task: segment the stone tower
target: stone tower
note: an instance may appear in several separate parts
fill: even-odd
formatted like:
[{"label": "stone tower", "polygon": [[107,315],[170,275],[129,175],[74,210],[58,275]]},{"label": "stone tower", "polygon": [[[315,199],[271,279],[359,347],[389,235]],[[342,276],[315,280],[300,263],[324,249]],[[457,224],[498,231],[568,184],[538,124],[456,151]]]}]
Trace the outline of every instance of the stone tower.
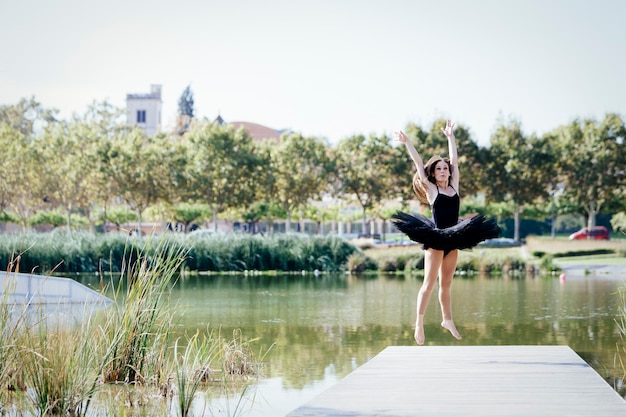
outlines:
[{"label": "stone tower", "polygon": [[130,125],[136,125],[143,129],[147,136],[152,136],[160,130],[161,126],[162,110],[161,89],[161,85],[156,84],[152,84],[150,93],[138,94],[127,94],[126,100],[127,110],[127,123]]}]

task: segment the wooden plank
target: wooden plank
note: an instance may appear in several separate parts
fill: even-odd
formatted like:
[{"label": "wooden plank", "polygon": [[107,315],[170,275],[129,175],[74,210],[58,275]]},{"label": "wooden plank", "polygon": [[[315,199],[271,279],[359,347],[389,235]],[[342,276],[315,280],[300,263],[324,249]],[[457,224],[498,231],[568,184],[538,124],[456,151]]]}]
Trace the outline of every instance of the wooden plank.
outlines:
[{"label": "wooden plank", "polygon": [[387,348],[326,391],[290,413],[288,417],[337,416],[464,416],[564,416],[596,417],[605,416],[626,416],[626,402],[584,361],[569,346],[393,346]]}]

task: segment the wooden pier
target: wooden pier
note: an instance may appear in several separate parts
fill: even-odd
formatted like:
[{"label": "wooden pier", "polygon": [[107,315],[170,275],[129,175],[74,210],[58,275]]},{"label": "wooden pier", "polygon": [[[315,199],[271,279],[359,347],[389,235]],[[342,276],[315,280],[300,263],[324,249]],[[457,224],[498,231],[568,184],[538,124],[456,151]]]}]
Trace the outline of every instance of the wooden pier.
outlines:
[{"label": "wooden pier", "polygon": [[290,413],[287,417],[316,416],[455,416],[462,417],[479,416],[604,417],[626,416],[626,402],[583,360],[569,346],[393,346],[387,348],[329,389]]}]

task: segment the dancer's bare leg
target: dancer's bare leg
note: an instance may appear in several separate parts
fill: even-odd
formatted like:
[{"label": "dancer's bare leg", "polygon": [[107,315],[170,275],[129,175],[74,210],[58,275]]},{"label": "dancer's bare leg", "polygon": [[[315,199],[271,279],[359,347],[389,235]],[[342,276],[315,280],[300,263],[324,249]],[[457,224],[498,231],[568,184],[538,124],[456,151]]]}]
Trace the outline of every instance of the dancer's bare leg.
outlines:
[{"label": "dancer's bare leg", "polygon": [[425,251],[425,257],[424,261],[425,269],[424,280],[417,297],[417,317],[414,337],[418,345],[423,345],[425,340],[424,331],[424,315],[427,308],[430,297],[437,279],[437,277],[443,257],[443,251],[429,249]]},{"label": "dancer's bare leg", "polygon": [[457,263],[458,255],[458,250],[454,250],[444,257],[441,263],[439,277],[439,300],[441,307],[443,319],[441,326],[447,329],[457,340],[462,338],[455,325],[452,317],[451,300],[451,287]]}]

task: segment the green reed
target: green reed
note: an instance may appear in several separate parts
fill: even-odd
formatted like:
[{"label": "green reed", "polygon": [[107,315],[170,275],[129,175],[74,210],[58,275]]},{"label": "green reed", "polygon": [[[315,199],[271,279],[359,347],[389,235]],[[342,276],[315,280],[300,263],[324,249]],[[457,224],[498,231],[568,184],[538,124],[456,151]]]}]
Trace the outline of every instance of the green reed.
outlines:
[{"label": "green reed", "polygon": [[344,268],[348,258],[356,249],[346,241],[336,236],[311,236],[299,234],[278,234],[266,236],[230,233],[228,234],[196,235],[190,237],[190,252],[186,267],[191,270],[224,272],[253,270],[264,271],[299,271],[303,270],[336,271]]},{"label": "green reed", "polygon": [[[190,248],[183,265],[188,270],[221,272],[254,270],[261,271],[299,271],[303,270],[338,271],[344,268],[350,255],[356,251],[355,247],[343,239],[336,236],[312,236],[301,234],[279,234],[264,236],[239,233],[219,233],[208,235],[193,234],[187,235],[168,233],[163,235],[168,241]],[[132,256],[140,252],[147,256],[155,255],[156,247],[145,244],[151,240],[162,239],[162,237],[132,238],[120,233],[96,234],[79,231],[57,230],[47,233],[0,234],[0,261],[6,265],[12,257],[20,256],[21,270],[45,273],[53,270],[58,273],[69,272],[97,272],[104,271],[121,272],[123,266],[133,262]]]},{"label": "green reed", "polygon": [[240,330],[233,330],[233,339],[229,340],[224,339],[219,332],[211,331],[206,332],[197,332],[185,341],[185,348],[179,347],[180,338],[175,342],[173,363],[175,378],[175,384],[170,390],[180,416],[185,417],[189,415],[193,401],[202,389],[206,392],[217,390],[219,394],[229,397],[234,394],[238,397],[235,408],[231,412],[229,403],[224,411],[228,415],[237,415],[243,412],[243,403],[251,378],[258,378],[260,374],[260,365],[271,348],[264,352],[260,352],[257,359],[250,346],[258,339],[244,341]]},{"label": "green reed", "polygon": [[178,411],[182,417],[188,417],[192,403],[198,391],[203,384],[207,384],[214,376],[216,372],[211,367],[212,363],[218,358],[220,347],[219,341],[214,338],[212,332],[200,335],[198,330],[193,336],[186,341],[186,346],[183,352],[179,354],[179,340],[176,341],[174,347],[174,358],[176,389],[177,406]]},{"label": "green reed", "polygon": [[86,306],[79,318],[68,316],[53,317],[45,313],[43,304],[35,307],[39,310],[28,319],[34,321],[29,333],[23,340],[19,355],[25,377],[24,381],[30,392],[28,396],[37,415],[82,416],[86,414],[92,399],[98,389],[103,362],[108,356],[106,352],[107,346],[100,343],[100,328],[91,321],[96,315]]},{"label": "green reed", "polygon": [[19,266],[22,271],[40,273],[44,274],[53,271],[60,273],[65,272],[89,272],[108,271],[119,272],[124,262],[129,262],[123,256],[128,253],[128,246],[138,248],[137,240],[130,239],[126,235],[114,233],[101,235],[78,231],[67,231],[59,229],[48,233],[38,233],[34,232],[13,234],[0,234],[0,264],[9,265],[12,259],[19,258]]},{"label": "green reed", "polygon": [[160,379],[170,331],[173,312],[166,302],[169,286],[173,284],[181,269],[187,254],[187,249],[168,239],[160,239],[153,248],[154,240],[147,240],[141,252],[131,247],[129,251],[137,252],[123,255],[125,259],[137,259],[123,265],[120,279],[114,290],[114,305],[108,309],[110,320],[116,325],[111,325],[111,330],[106,336],[112,348],[112,358],[105,368],[103,377],[105,382],[145,383],[148,378]]}]

